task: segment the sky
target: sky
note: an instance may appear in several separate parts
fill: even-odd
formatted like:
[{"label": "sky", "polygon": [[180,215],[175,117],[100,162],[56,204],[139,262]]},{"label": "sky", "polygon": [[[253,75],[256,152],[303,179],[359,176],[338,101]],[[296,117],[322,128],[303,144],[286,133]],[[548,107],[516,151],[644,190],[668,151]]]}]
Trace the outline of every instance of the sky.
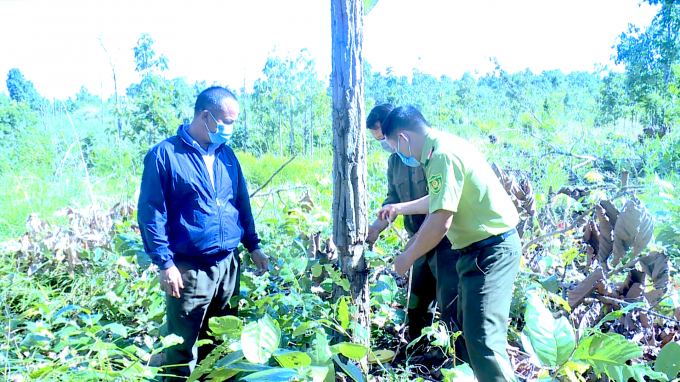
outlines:
[{"label": "sky", "polygon": [[[62,99],[74,96],[83,84],[94,94],[108,96],[113,93],[110,59],[115,64],[119,93],[138,80],[132,49],[143,32],[155,39],[154,50],[169,59],[169,70],[163,73],[167,78],[184,77],[190,82],[205,80],[208,84],[217,83],[240,89],[245,81],[248,88],[260,77],[267,58],[275,48],[280,55],[297,56],[301,49],[307,48],[316,61],[320,78],[327,79],[331,71],[331,46],[330,1],[322,0],[121,0],[113,1],[91,0],[82,1],[52,0],[0,0],[0,92],[7,92],[4,79],[11,68],[18,68],[43,96]],[[505,71],[516,72],[528,68],[536,73],[557,68],[568,74],[573,71],[593,71],[596,63],[614,66],[610,58],[617,38],[631,23],[642,27],[650,24],[657,10],[637,0],[381,0],[364,20],[363,54],[374,70],[383,72],[389,67],[398,75],[409,75],[414,68],[438,77],[444,74],[458,79],[467,71],[480,76],[494,69],[488,58],[496,57]],[[100,36],[108,53],[100,46]]]}]

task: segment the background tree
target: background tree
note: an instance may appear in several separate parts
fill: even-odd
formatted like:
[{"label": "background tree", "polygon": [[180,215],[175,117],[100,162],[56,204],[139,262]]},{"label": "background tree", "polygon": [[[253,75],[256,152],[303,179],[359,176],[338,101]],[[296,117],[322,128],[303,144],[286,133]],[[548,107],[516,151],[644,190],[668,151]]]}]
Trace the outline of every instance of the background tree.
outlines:
[{"label": "background tree", "polygon": [[616,46],[615,62],[626,67],[627,85],[634,102],[641,105],[644,111],[643,119],[653,125],[662,125],[669,119],[677,119],[677,113],[673,107],[678,93],[678,60],[680,56],[680,4],[673,0],[644,0],[651,5],[660,5],[660,9],[652,21],[651,25],[643,30],[633,25],[628,25],[628,30],[622,33]]},{"label": "background tree", "polygon": [[34,110],[41,110],[42,108],[43,99],[39,94],[31,81],[26,80],[18,68],[14,68],[9,71],[6,83],[9,93],[11,99],[20,102],[26,102]]}]

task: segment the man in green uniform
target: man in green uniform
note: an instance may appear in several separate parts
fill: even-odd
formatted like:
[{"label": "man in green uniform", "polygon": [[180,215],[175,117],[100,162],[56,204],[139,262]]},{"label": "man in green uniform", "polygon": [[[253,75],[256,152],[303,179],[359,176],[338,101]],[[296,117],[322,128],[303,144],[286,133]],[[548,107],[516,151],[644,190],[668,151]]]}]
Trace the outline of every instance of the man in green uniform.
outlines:
[{"label": "man in green uniform", "polygon": [[458,256],[454,267],[458,277],[458,319],[461,324],[472,369],[480,382],[499,382],[515,379],[506,350],[508,321],[514,281],[518,272],[521,255],[520,241],[515,229],[519,219],[516,209],[486,160],[476,148],[459,137],[432,129],[417,108],[408,106],[395,108],[382,122],[382,131],[389,146],[395,150],[405,164],[412,167],[421,166],[425,169],[429,190],[428,195],[415,201],[385,205],[378,213],[379,218],[392,220],[399,215],[429,214],[411,245],[394,260],[397,273],[404,274],[415,261],[433,248],[446,235]]},{"label": "man in green uniform", "polygon": [[[449,263],[458,255],[452,250],[450,241],[444,237],[437,246],[416,260],[413,265],[410,306],[408,312],[408,326],[411,339],[419,337],[424,327],[431,325],[433,315],[427,311],[432,301],[437,300],[441,313],[440,320],[445,322],[451,330],[456,331],[460,330],[456,319],[457,305],[457,279],[455,273],[438,274],[437,270],[442,269],[443,262]],[[368,116],[366,124],[371,134],[383,147],[390,154],[387,173],[388,183],[388,193],[383,205],[412,201],[427,195],[427,181],[422,167],[409,167],[404,164],[394,150],[389,147],[384,139],[381,129],[381,122],[394,107],[388,104],[383,104],[373,108]],[[426,218],[425,214],[404,216],[404,227],[412,239]],[[372,243],[376,242],[380,233],[388,227],[388,221],[378,219],[368,227],[368,242]],[[456,343],[456,350],[462,349],[463,343]],[[439,278],[446,278],[447,282],[439,282]]]}]

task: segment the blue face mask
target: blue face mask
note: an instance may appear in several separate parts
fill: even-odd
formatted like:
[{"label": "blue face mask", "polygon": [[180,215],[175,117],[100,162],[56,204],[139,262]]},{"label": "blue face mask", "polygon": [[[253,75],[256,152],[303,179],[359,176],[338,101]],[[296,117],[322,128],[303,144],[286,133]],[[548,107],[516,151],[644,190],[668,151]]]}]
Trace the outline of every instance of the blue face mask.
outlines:
[{"label": "blue face mask", "polygon": [[206,128],[208,132],[210,141],[214,144],[224,144],[228,143],[232,135],[233,131],[233,124],[226,125],[222,124],[219,124],[215,118],[209,110],[209,113],[215,122],[217,127],[216,132],[211,132],[206,123]]},{"label": "blue face mask", "polygon": [[[396,151],[400,158],[404,164],[410,167],[416,167],[420,166],[420,162],[413,156],[411,152],[410,141],[407,139],[409,151],[409,157],[404,156],[400,151],[399,148],[400,141],[399,136],[397,142],[398,142],[397,151]],[[404,134],[407,138],[409,137]]]}]

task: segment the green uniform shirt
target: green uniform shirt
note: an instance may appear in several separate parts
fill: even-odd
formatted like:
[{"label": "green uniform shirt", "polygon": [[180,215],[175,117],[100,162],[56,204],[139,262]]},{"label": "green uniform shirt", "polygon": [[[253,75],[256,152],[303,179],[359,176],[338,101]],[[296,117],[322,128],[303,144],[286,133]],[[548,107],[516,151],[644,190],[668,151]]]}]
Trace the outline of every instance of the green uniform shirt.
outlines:
[{"label": "green uniform shirt", "polygon": [[454,135],[431,129],[425,140],[421,161],[428,180],[430,203],[429,209],[430,213],[440,210],[453,211],[453,220],[447,236],[455,249],[461,249],[492,236],[504,233],[515,227],[520,220],[514,205],[490,166],[478,150],[468,142]]}]

